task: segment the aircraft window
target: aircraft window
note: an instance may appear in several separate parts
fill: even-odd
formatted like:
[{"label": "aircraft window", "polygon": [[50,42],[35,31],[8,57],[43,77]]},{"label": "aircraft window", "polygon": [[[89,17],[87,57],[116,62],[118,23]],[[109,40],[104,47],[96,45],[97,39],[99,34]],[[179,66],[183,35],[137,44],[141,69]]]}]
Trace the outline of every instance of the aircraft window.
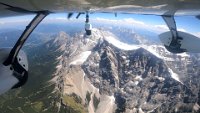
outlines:
[{"label": "aircraft window", "polygon": [[[67,13],[49,14],[33,31],[24,45],[18,59],[14,60],[17,64],[7,67],[0,63],[0,72],[9,72],[9,76],[0,76],[0,80],[5,77],[9,78],[7,82],[1,82],[5,88],[13,89],[1,95],[0,96],[0,111],[3,113],[51,113],[78,112],[82,113],[89,112],[93,113],[95,112],[104,113],[105,110],[110,113],[115,112],[119,113],[124,112],[195,112],[199,112],[200,98],[200,69],[200,39],[196,38],[200,35],[200,22],[194,17],[187,16],[165,17],[149,15],[97,13],[83,12],[79,13]],[[0,60],[7,55],[1,48],[4,47],[12,47],[35,15],[4,18],[0,19]],[[170,26],[175,17],[176,28]],[[12,85],[13,82],[14,87],[7,87]],[[17,90],[12,88],[20,87]],[[25,82],[28,78],[27,84]]]}]

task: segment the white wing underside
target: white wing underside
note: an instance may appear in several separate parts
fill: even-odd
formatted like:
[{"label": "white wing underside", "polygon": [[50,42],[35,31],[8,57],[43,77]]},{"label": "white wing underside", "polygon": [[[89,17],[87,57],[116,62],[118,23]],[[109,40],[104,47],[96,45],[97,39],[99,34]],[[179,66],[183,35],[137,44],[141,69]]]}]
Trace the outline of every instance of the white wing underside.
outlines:
[{"label": "white wing underside", "polygon": [[[170,15],[193,15],[195,16],[200,15],[200,0],[176,0],[170,1],[164,0],[166,1],[160,0],[122,0],[124,1],[118,0],[66,0],[0,0],[0,15],[1,17],[5,17],[19,15],[23,15],[36,11],[48,11],[53,13],[60,12],[84,12],[88,10],[92,12],[97,12],[118,13],[130,13],[137,14],[156,15],[161,15],[165,14]],[[25,12],[17,10],[14,9],[7,6],[5,6],[5,4],[11,6],[24,9],[31,12]]]}]

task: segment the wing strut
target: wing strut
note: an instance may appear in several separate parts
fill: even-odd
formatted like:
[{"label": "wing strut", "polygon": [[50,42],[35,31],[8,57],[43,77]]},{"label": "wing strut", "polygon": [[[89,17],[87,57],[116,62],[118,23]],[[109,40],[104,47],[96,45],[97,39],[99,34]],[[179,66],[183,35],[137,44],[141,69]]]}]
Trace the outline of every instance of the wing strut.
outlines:
[{"label": "wing strut", "polygon": [[172,36],[170,40],[171,40],[171,41],[169,45],[165,45],[165,47],[170,51],[174,51],[172,52],[179,53],[187,51],[185,49],[181,49],[181,43],[180,43],[182,39],[178,34],[175,20],[173,15],[163,15],[162,17],[167,25],[170,31]]},{"label": "wing strut", "polygon": [[37,14],[29,24],[24,31],[14,46],[11,51],[8,57],[4,62],[3,64],[6,66],[7,66],[13,63],[20,50],[27,39],[32,32],[37,26],[49,13],[50,12],[43,11],[42,12],[38,12]]},{"label": "wing strut", "polygon": [[176,39],[178,35],[177,30],[176,23],[174,19],[174,16],[168,15],[170,16],[166,15],[168,16],[162,16],[162,17],[167,25],[171,33],[173,38]]}]

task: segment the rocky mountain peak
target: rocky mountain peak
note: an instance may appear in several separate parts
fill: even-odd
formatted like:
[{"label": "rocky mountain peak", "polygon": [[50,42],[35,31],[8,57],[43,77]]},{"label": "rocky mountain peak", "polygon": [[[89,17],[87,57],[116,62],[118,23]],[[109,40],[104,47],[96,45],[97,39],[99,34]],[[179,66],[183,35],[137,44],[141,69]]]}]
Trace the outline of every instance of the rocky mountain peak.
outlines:
[{"label": "rocky mountain peak", "polygon": [[[128,31],[122,33],[123,29],[117,31],[118,35],[114,35],[112,32],[99,29],[93,29],[92,35],[88,36],[84,35],[83,32],[71,36],[64,32],[59,32],[58,34],[47,37],[50,38],[48,42],[44,41],[26,49],[31,62],[30,63],[30,80],[26,85],[18,90],[14,91],[10,94],[5,94],[1,99],[1,111],[5,113],[21,112],[62,113],[66,112],[81,113],[89,112],[90,113],[142,113],[147,112],[151,113],[170,112],[188,112],[199,113],[200,107],[200,76],[200,63],[199,54],[190,54],[186,53],[177,55],[167,52],[165,48],[159,44],[143,43],[146,39],[135,32],[130,34]],[[127,37],[136,38],[135,43],[127,43]],[[123,35],[123,33],[127,33],[127,35]],[[8,97],[8,101],[4,99]]]},{"label": "rocky mountain peak", "polygon": [[[97,111],[102,112],[106,110],[110,112],[171,112],[179,111],[181,112],[190,111],[199,111],[192,108],[197,106],[198,95],[194,94],[192,90],[173,76],[177,74],[175,74],[166,61],[166,59],[161,59],[165,57],[158,57],[155,52],[151,52],[147,46],[127,46],[133,49],[124,50],[126,44],[120,43],[106,32],[106,33],[97,29],[91,37],[85,37],[84,35],[80,35],[76,34],[77,36],[73,38],[68,39],[64,47],[64,52],[62,56],[62,60],[59,65],[62,67],[57,71],[62,72],[55,76],[59,76],[63,79],[63,84],[61,89],[64,89],[63,95],[69,95],[74,94],[81,98],[82,100],[81,104],[85,105],[87,109],[91,112]],[[99,99],[99,103],[94,106],[93,107],[91,99],[95,98]],[[111,109],[107,110],[105,105],[101,105],[106,102],[110,102]],[[110,38],[116,42],[117,42],[118,46],[115,45],[114,42],[110,42]],[[60,36],[65,36],[65,34],[61,32]],[[156,51],[156,46],[152,46]],[[181,109],[188,105],[186,109]],[[109,98],[106,101],[105,98]],[[89,96],[91,98],[88,100]]]},{"label": "rocky mountain peak", "polygon": [[65,31],[60,31],[57,35],[53,42],[53,44],[57,45],[55,46],[66,44],[69,38],[69,35],[64,32]]}]

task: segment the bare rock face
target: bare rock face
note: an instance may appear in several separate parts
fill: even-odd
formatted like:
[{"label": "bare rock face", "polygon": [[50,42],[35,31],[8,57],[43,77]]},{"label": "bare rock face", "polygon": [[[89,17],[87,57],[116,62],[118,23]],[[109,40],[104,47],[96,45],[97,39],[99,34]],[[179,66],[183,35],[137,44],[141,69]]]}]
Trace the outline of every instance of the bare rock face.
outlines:
[{"label": "bare rock face", "polygon": [[[100,93],[110,95],[115,94],[115,102],[117,106],[116,112],[137,112],[141,111],[146,112],[150,111],[155,112],[177,112],[175,111],[183,112],[187,111],[192,113],[194,104],[197,100],[198,96],[193,93],[189,88],[182,83],[172,78],[168,67],[162,59],[158,58],[151,53],[146,50],[142,48],[137,50],[127,51],[120,50],[114,46],[110,45],[105,41],[102,45],[98,45],[99,49],[94,48],[94,54],[89,57],[82,67],[88,77],[95,87],[99,88]],[[189,105],[184,110],[185,105]],[[95,64],[89,64],[87,63],[97,63]]]},{"label": "bare rock face", "polygon": [[[57,86],[62,95],[61,101],[65,107],[65,109],[70,106],[67,102],[66,98],[71,97],[76,100],[77,100],[79,108],[86,112],[91,112],[103,113],[115,112],[119,113],[124,112],[129,113],[158,112],[199,112],[199,81],[198,83],[199,78],[196,72],[198,68],[191,69],[191,67],[185,68],[184,67],[198,61],[198,55],[191,55],[192,60],[187,57],[187,60],[190,64],[182,62],[180,58],[174,55],[167,55],[163,52],[164,50],[159,45],[152,48],[157,49],[158,53],[164,55],[163,57],[159,57],[153,53],[146,47],[140,47],[139,49],[131,50],[123,50],[114,46],[102,36],[99,30],[96,30],[90,38],[83,35],[78,35],[72,38],[64,38],[56,40],[62,45],[63,54],[58,59],[59,64],[55,76],[57,76]],[[186,73],[191,71],[190,79],[182,77],[173,71],[179,72],[179,69]],[[59,37],[67,37],[65,33],[61,33]],[[195,79],[191,77],[194,74]],[[197,63],[195,66],[200,67]],[[178,66],[179,68],[172,68]],[[182,76],[187,76],[186,74]],[[109,103],[108,105],[104,103]]]}]

